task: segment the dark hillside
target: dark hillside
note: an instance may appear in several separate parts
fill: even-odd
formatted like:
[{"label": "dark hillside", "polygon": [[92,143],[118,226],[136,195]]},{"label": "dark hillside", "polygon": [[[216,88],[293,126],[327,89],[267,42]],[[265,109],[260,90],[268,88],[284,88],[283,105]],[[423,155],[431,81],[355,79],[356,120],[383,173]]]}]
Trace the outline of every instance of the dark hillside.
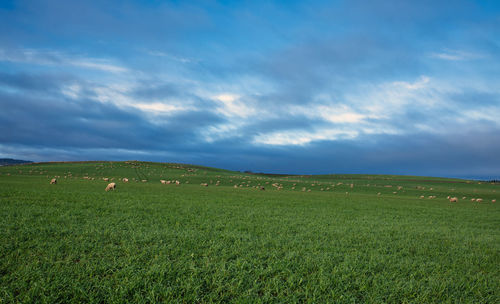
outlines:
[{"label": "dark hillside", "polygon": [[8,158],[0,158],[0,166],[18,165],[21,164],[32,163],[32,161],[20,160]]}]

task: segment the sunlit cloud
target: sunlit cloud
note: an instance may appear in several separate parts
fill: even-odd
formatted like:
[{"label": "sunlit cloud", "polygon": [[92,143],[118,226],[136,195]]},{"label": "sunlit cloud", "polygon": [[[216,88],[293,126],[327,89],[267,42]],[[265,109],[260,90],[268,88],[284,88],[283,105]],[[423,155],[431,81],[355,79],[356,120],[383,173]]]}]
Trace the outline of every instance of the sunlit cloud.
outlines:
[{"label": "sunlit cloud", "polygon": [[312,119],[321,119],[333,123],[343,123],[350,124],[363,122],[367,115],[360,113],[356,112],[348,106],[344,104],[327,105],[321,104],[317,105],[313,104],[306,107],[302,106],[292,106],[290,110],[293,113],[301,113]]},{"label": "sunlit cloud", "polygon": [[359,133],[355,130],[320,129],[313,132],[307,132],[298,130],[294,131],[278,132],[267,134],[257,135],[253,140],[255,144],[273,145],[284,146],[297,145],[302,146],[315,141],[333,141],[341,139],[353,139],[357,137]]},{"label": "sunlit cloud", "polygon": [[150,112],[157,114],[162,114],[171,113],[179,111],[187,110],[187,108],[176,105],[159,103],[152,103],[148,104],[142,103],[138,103],[133,105],[133,107],[135,107],[143,111]]},{"label": "sunlit cloud", "polygon": [[219,105],[216,111],[224,115],[230,117],[235,117],[246,118],[254,115],[258,112],[250,105],[241,100],[239,95],[233,94],[218,94],[220,95],[213,96],[213,100],[217,101]]}]

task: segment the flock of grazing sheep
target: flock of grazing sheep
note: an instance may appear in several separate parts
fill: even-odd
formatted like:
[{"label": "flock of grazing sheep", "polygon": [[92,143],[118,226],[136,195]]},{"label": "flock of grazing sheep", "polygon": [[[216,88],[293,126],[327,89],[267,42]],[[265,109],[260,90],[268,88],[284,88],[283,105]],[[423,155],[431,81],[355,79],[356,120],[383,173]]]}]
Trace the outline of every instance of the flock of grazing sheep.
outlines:
[{"label": "flock of grazing sheep", "polygon": [[[170,184],[175,185],[179,185],[182,183],[178,180],[160,180],[160,183],[166,185]],[[116,190],[116,182],[111,182],[106,186],[105,191]],[[274,183],[270,185],[277,190],[283,190],[283,185],[278,183]],[[447,196],[447,199],[452,203],[456,203],[460,200],[456,197]],[[471,198],[470,201],[479,203],[483,202],[483,198]],[[57,179],[53,177],[50,181],[50,184],[57,184]],[[264,191],[266,187],[259,185],[254,188]],[[306,187],[302,187],[302,192],[311,192],[311,188],[306,190]],[[129,178],[122,178],[122,182],[127,183],[129,182]],[[210,185],[207,183],[201,183],[200,185],[204,187],[208,187]],[[434,195],[430,195],[427,199],[434,199],[437,197]],[[352,189],[354,188],[354,184],[346,184]],[[215,186],[220,186],[220,181],[218,180],[215,184]],[[404,187],[398,185],[396,189],[400,190]],[[295,182],[291,189],[294,190],[297,184]],[[101,178],[107,182],[111,180],[108,178]],[[424,187],[417,186],[417,189],[424,190]],[[236,185],[235,183],[234,188],[242,187],[242,185]],[[496,199],[492,199],[491,202],[496,204]],[[422,195],[418,198],[423,199],[426,197]],[[84,179],[92,179],[87,176],[85,176]],[[337,186],[343,184],[342,182],[338,182]],[[386,185],[387,188],[392,187],[392,185]],[[378,191],[377,196],[379,196],[382,194]],[[325,189],[330,191],[330,186]],[[466,197],[462,197],[462,200],[466,200]],[[147,182],[147,180],[140,180],[143,182]],[[319,190],[323,191],[324,187]],[[311,186],[315,186],[315,184],[311,184]],[[433,188],[428,189],[433,191]],[[187,180],[186,183],[190,183]],[[346,194],[350,194],[347,191]],[[395,194],[398,192],[392,192]],[[333,188],[335,185],[332,185]],[[270,182],[266,182],[267,184]]]}]

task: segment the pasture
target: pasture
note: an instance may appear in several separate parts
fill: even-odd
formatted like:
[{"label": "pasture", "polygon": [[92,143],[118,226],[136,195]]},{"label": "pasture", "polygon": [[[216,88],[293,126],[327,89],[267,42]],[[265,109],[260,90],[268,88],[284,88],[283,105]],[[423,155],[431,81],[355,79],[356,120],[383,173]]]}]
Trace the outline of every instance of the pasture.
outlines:
[{"label": "pasture", "polygon": [[[500,206],[490,201],[500,198],[500,185],[453,179],[380,175],[346,175],[290,176],[248,174],[197,166],[129,161],[121,162],[48,163],[0,167],[0,303],[22,302],[53,303],[149,303],[196,302],[327,303],[500,303]],[[104,192],[108,182],[104,178],[116,183],[116,189]],[[449,203],[447,196],[458,197],[458,203]],[[51,178],[57,178],[57,185],[50,184]],[[483,198],[480,204],[471,198]],[[160,180],[175,182],[163,185]]]}]

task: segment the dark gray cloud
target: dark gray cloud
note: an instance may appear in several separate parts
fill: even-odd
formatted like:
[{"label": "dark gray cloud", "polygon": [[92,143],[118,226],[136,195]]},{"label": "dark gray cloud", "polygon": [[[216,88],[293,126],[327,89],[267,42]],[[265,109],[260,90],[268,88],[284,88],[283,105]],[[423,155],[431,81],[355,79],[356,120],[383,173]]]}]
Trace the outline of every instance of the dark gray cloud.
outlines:
[{"label": "dark gray cloud", "polygon": [[34,91],[45,93],[46,92],[52,92],[60,89],[62,85],[68,84],[74,81],[76,79],[74,77],[69,75],[51,74],[40,74],[18,73],[8,73],[0,72],[0,87],[6,87],[19,90]]},{"label": "dark gray cloud", "polygon": [[397,174],[478,178],[499,178],[500,166],[497,155],[493,151],[500,149],[500,143],[493,140],[500,130],[496,129],[488,132],[478,130],[448,135],[418,134],[407,136],[381,135],[374,141],[370,139],[365,142],[348,140],[317,142],[309,146],[255,147],[242,139],[221,141],[213,144],[194,145],[189,149],[166,149],[160,150],[148,149],[122,150],[114,148],[57,148],[44,146],[20,145],[9,145],[1,147],[5,155],[22,155],[35,160],[50,160],[113,159],[117,160],[134,159],[143,159],[157,161],[175,161],[205,165],[237,170],[249,170],[257,172],[312,174],[348,173]]},{"label": "dark gray cloud", "polygon": [[120,108],[113,104],[99,102],[91,99],[77,100],[67,99],[61,96],[45,98],[28,97],[17,94],[0,94],[0,98],[3,110],[0,114],[0,125],[3,130],[11,130],[0,134],[0,142],[4,144],[19,144],[24,145],[31,144],[40,146],[66,148],[105,148],[128,149],[167,149],[171,147],[178,147],[190,142],[196,142],[200,140],[198,132],[205,127],[215,123],[222,122],[222,119],[212,114],[196,111],[184,112],[174,115],[161,117],[161,122],[152,123],[144,113],[131,108]]}]

